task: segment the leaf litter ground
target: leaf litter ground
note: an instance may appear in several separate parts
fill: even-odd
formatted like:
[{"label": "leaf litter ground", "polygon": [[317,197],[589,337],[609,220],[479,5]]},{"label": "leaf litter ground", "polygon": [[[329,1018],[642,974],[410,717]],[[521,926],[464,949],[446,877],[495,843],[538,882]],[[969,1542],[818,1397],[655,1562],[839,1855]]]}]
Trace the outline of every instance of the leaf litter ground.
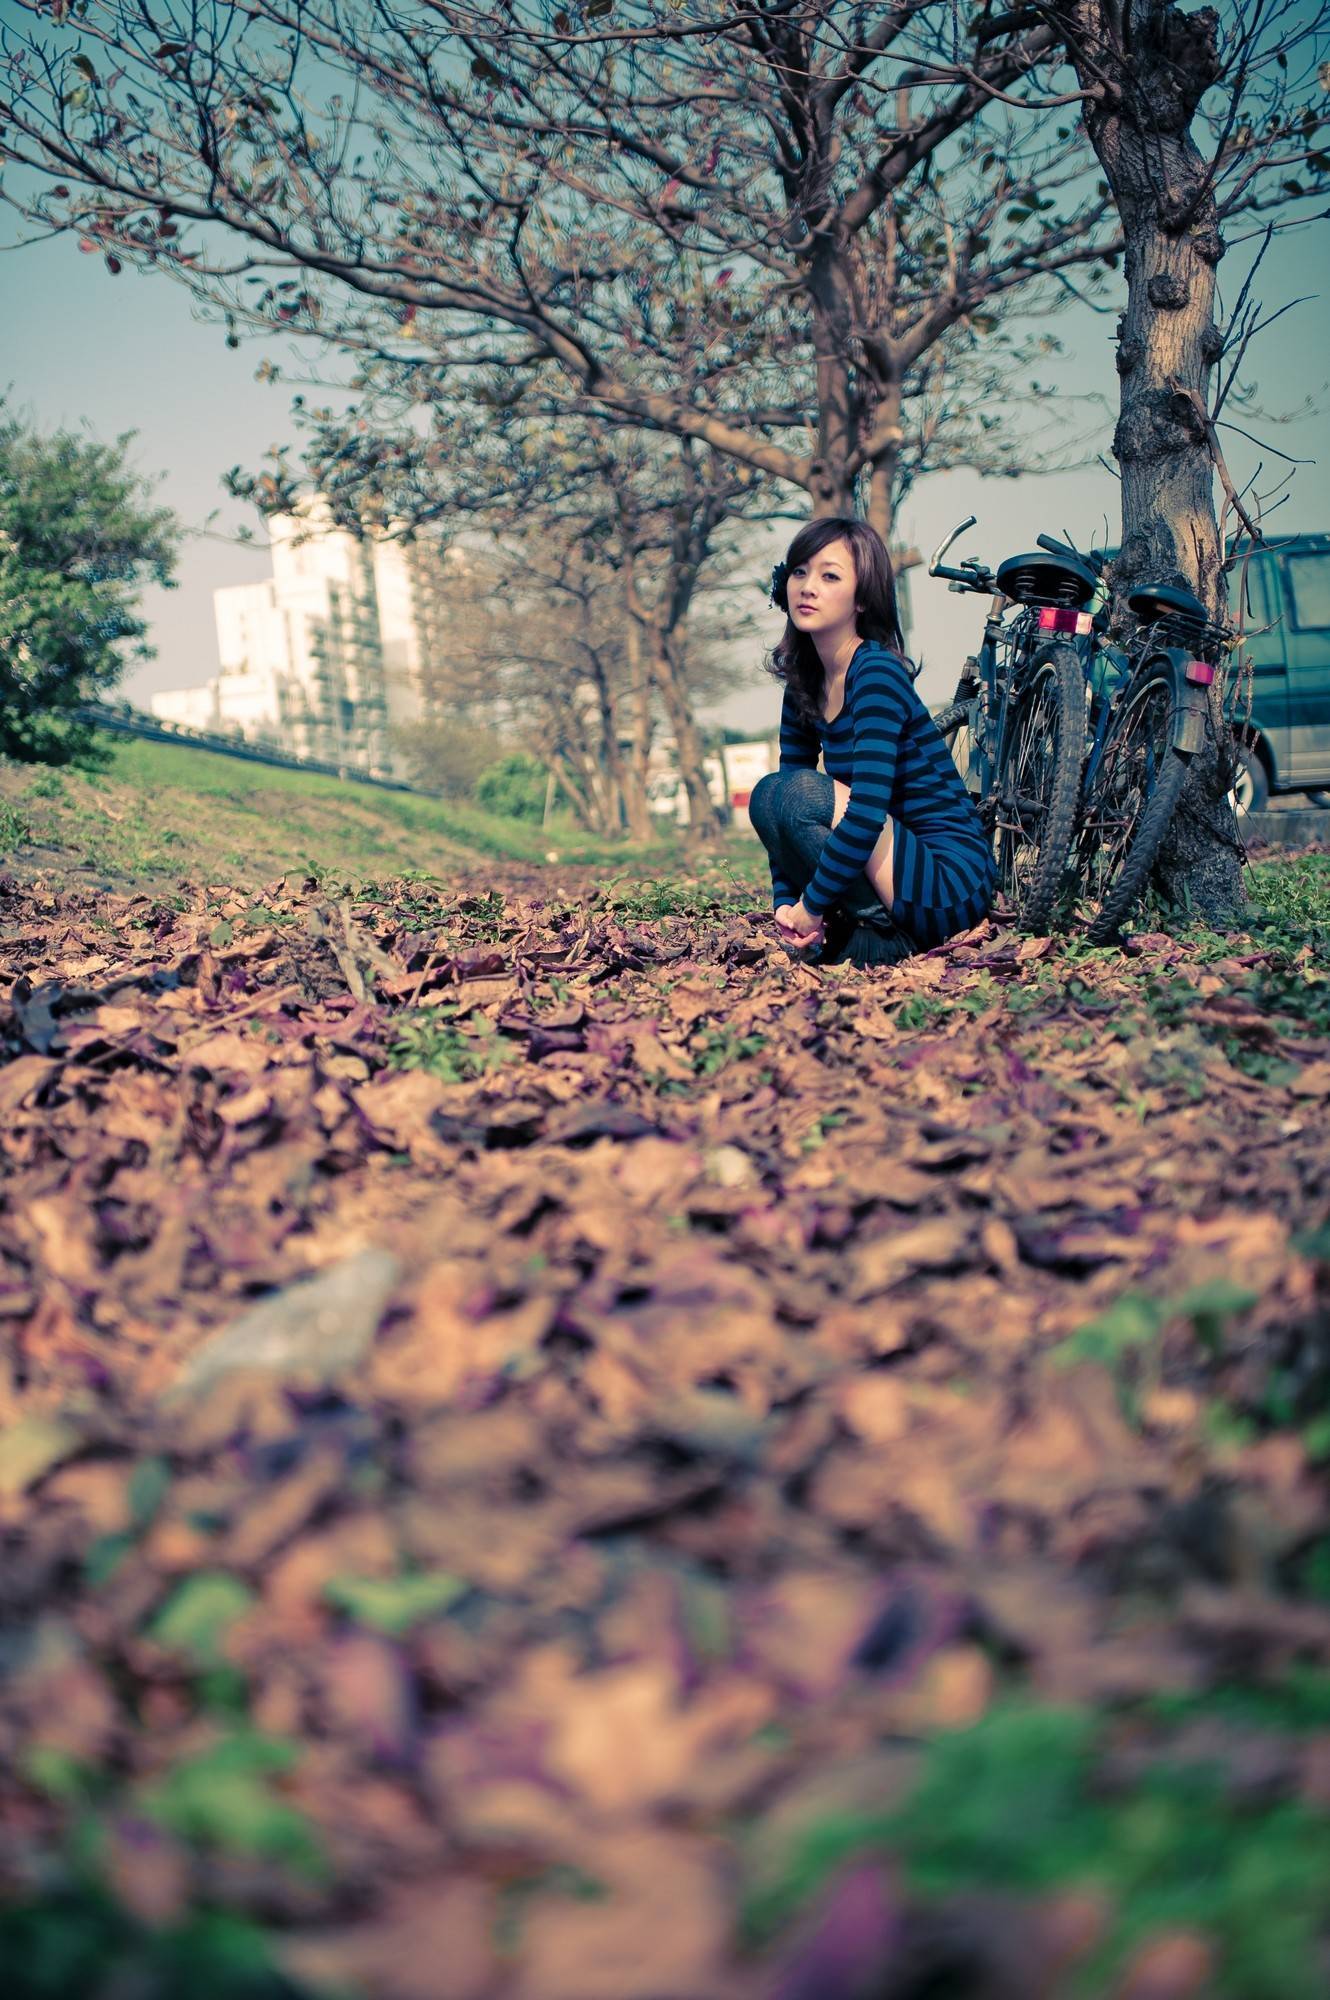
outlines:
[{"label": "leaf litter ground", "polygon": [[1313,1996],[1326,1990],[1330,1841],[1330,1340],[1327,1213],[1330,986],[1318,947],[1326,864],[1268,871],[1286,921],[1242,937],[1145,935],[1125,954],[1024,937],[993,923],[890,972],[816,971],[785,959],[754,889],[712,870],[689,885],[489,870],[484,881],[345,889],[285,877],[256,898],[213,887],[170,900],[2,884],[0,1511],[5,1535],[0,1642],[0,1964],[6,1992],[36,1999],[363,1995],[384,2000],[895,2000],[911,1996]]}]

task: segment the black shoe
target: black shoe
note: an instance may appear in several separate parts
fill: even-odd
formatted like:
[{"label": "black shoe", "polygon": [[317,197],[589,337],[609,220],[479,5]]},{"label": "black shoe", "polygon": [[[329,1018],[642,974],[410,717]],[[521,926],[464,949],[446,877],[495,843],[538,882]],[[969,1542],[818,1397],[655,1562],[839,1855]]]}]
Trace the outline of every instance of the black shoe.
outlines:
[{"label": "black shoe", "polygon": [[912,955],[915,947],[910,937],[883,910],[881,914],[865,917],[856,922],[846,919],[851,925],[836,957],[827,957],[824,962],[840,964],[846,963],[859,967],[896,964]]},{"label": "black shoe", "polygon": [[855,928],[856,920],[838,906],[833,906],[825,913],[822,943],[816,949],[815,963],[829,965],[844,962],[843,956]]}]

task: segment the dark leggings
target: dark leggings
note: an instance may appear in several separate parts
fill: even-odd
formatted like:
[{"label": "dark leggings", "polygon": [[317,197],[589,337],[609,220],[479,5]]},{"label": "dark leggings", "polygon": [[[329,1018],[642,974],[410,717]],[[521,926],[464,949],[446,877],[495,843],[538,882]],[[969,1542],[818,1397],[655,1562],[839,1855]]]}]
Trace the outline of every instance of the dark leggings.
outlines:
[{"label": "dark leggings", "polygon": [[[831,833],[835,802],[834,780],[823,773],[801,767],[770,773],[759,781],[748,804],[751,822],[784,880],[800,894],[814,876],[823,848]],[[838,907],[856,923],[869,920],[884,927],[891,921],[886,907],[865,873],[861,873],[839,900]]]}]

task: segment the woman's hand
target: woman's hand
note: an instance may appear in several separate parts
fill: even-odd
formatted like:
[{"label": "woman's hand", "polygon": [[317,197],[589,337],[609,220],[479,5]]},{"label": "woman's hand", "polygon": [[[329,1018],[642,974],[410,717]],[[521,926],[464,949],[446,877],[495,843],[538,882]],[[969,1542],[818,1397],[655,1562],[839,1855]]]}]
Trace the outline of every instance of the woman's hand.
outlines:
[{"label": "woman's hand", "polygon": [[801,897],[796,904],[779,906],[775,911],[775,921],[781,941],[788,947],[800,950],[807,949],[823,940],[824,920],[808,912]]}]

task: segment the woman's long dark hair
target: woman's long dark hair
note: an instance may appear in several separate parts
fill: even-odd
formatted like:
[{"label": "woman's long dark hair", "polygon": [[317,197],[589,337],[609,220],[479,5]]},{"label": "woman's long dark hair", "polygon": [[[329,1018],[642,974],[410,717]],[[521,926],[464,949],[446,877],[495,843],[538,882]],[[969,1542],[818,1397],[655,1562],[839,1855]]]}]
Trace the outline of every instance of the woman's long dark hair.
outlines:
[{"label": "woman's long dark hair", "polygon": [[792,692],[799,710],[809,719],[821,718],[824,689],[824,670],[812,638],[799,632],[788,618],[787,584],[790,573],[837,539],[846,542],[853,558],[856,590],[856,623],[860,638],[879,641],[904,657],[904,643],[899,618],[893,570],[887,547],[879,533],[866,522],[852,517],[830,517],[813,520],[797,533],[773,577],[773,601],[787,612],[786,630],[770,656],[769,671]]}]

